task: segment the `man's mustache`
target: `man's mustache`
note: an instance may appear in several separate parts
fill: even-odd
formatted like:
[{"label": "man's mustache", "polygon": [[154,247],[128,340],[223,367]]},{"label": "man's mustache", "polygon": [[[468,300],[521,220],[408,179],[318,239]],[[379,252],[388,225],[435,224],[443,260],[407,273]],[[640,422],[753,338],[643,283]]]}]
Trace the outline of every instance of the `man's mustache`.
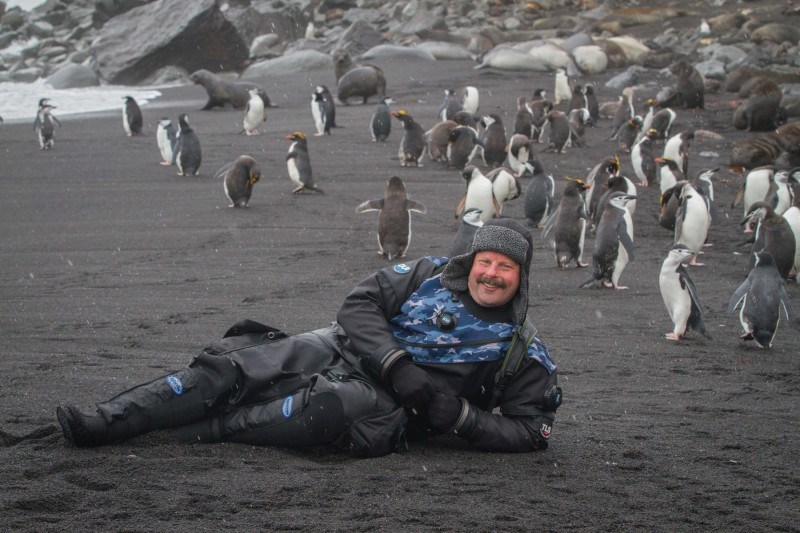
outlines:
[{"label": "man's mustache", "polygon": [[491,287],[495,287],[504,289],[508,286],[502,278],[491,278],[487,275],[483,274],[478,277],[477,280],[478,283],[487,285]]}]

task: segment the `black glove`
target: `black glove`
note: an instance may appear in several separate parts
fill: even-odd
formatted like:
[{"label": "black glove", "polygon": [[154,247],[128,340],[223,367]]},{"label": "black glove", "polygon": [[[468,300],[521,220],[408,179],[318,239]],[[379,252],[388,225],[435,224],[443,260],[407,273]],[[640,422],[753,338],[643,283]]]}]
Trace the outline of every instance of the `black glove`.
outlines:
[{"label": "black glove", "polygon": [[389,371],[388,377],[390,382],[405,404],[410,407],[418,407],[423,405],[430,401],[436,394],[438,387],[431,377],[423,370],[415,365],[409,360],[404,358],[399,360],[393,364]]},{"label": "black glove", "polygon": [[427,409],[430,422],[433,427],[443,432],[453,428],[462,411],[462,402],[456,397],[438,393],[431,402],[428,403]]}]

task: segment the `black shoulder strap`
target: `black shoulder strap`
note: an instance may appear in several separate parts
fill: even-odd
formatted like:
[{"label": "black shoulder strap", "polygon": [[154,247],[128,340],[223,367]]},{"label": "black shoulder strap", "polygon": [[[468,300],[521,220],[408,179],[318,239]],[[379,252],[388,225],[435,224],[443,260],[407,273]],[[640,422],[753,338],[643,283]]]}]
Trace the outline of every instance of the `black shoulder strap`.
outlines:
[{"label": "black shoulder strap", "polygon": [[534,339],[538,331],[531,321],[526,315],[524,322],[517,330],[513,336],[503,361],[495,376],[495,385],[490,403],[487,409],[490,413],[497,404],[511,378],[518,370],[527,352],[528,347]]}]

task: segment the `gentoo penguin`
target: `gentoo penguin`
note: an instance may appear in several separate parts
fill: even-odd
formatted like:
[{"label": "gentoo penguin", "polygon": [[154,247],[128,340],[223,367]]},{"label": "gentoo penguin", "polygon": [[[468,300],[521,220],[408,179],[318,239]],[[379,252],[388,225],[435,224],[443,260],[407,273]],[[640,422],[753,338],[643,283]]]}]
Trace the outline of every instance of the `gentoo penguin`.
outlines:
[{"label": "gentoo penguin", "polygon": [[447,148],[447,160],[450,165],[460,170],[464,168],[474,157],[479,147],[483,148],[483,142],[479,139],[476,131],[472,128],[465,126],[458,126],[451,132]]},{"label": "gentoo penguin", "polygon": [[441,121],[453,119],[455,114],[463,109],[463,105],[457,96],[455,90],[449,89],[444,91],[445,95],[444,99],[437,113],[437,118]]},{"label": "gentoo penguin", "polygon": [[508,160],[510,169],[513,171],[515,176],[519,177],[527,170],[524,164],[529,160],[535,157],[532,145],[529,137],[521,134],[514,134],[509,141],[508,150]]},{"label": "gentoo penguin", "polygon": [[157,143],[162,160],[159,164],[164,165],[169,165],[174,164],[177,153],[177,143],[178,145],[177,133],[172,123],[168,118],[164,117],[159,121],[156,135]]},{"label": "gentoo penguin", "polygon": [[495,217],[500,217],[505,202],[518,198],[522,190],[519,180],[508,168],[500,167],[489,172],[486,176],[492,183],[492,193],[498,205]]},{"label": "gentoo penguin", "polygon": [[448,257],[455,257],[470,252],[475,233],[483,224],[481,217],[481,210],[473,207],[466,210],[462,216],[462,222],[457,233],[451,242],[448,254]]},{"label": "gentoo penguin", "polygon": [[415,211],[423,214],[427,211],[425,205],[408,197],[403,180],[396,176],[389,179],[383,198],[366,201],[356,207],[356,213],[361,213],[369,211],[379,211],[378,237],[379,247],[378,253],[385,256],[391,261],[396,258],[403,258],[411,239],[410,218],[410,211]]},{"label": "gentoo penguin", "polygon": [[531,138],[532,132],[532,116],[531,111],[528,107],[524,97],[518,97],[517,108],[514,120],[513,134],[521,134]]},{"label": "gentoo penguin", "polygon": [[682,106],[691,109],[699,108],[704,109],[704,94],[705,88],[703,76],[690,64],[685,60],[682,59],[672,65],[669,70],[676,78],[676,86],[671,90],[666,98],[660,99],[659,104],[660,107],[667,107]]},{"label": "gentoo penguin", "polygon": [[243,133],[249,136],[258,135],[258,126],[266,120],[266,113],[264,103],[258,89],[249,89],[248,92],[250,96],[245,108],[245,112],[243,120]]},{"label": "gentoo penguin", "polygon": [[572,95],[572,91],[567,74],[565,69],[561,68],[556,70],[554,85],[554,104],[557,105],[562,102],[568,102]]},{"label": "gentoo penguin", "polygon": [[673,331],[664,336],[670,340],[681,340],[688,329],[696,330],[706,338],[710,339],[702,319],[702,307],[699,300],[696,287],[683,264],[693,253],[688,247],[682,244],[676,244],[671,250],[663,262],[659,277],[659,284],[661,295],[674,326]]},{"label": "gentoo penguin", "polygon": [[790,325],[792,321],[792,316],[789,298],[784,282],[779,273],[773,258],[768,252],[763,251],[755,254],[755,264],[745,280],[736,290],[730,300],[727,311],[729,317],[741,303],[739,317],[744,333],[739,337],[743,340],[755,340],[761,348],[771,348],[780,319],[780,311],[782,307]]},{"label": "gentoo penguin", "polygon": [[547,113],[544,124],[542,127],[542,142],[547,145],[544,151],[551,151],[560,153],[570,146],[571,134],[569,120],[566,114],[558,110],[554,109]]},{"label": "gentoo penguin", "polygon": [[633,146],[642,131],[643,123],[641,118],[637,115],[624,124],[617,130],[616,139],[620,149],[625,153],[630,153]]},{"label": "gentoo penguin", "polygon": [[463,110],[475,116],[479,108],[479,92],[477,88],[473,86],[467,86],[462,88],[460,94],[460,98]]},{"label": "gentoo penguin", "polygon": [[582,261],[584,246],[587,217],[585,206],[584,195],[589,186],[579,179],[570,179],[564,189],[563,196],[556,210],[548,219],[542,233],[543,239],[552,233],[552,237],[555,257],[558,268],[566,268],[573,259],[578,267],[589,266]]},{"label": "gentoo penguin", "polygon": [[655,137],[655,131],[651,130],[638,142],[631,148],[631,163],[635,174],[639,180],[641,186],[646,187],[655,180],[656,174],[656,166],[653,145]]},{"label": "gentoo penguin", "polygon": [[480,219],[484,222],[496,217],[494,216],[501,211],[497,200],[494,195],[492,181],[481,172],[477,167],[470,165],[463,169],[462,176],[466,182],[466,191],[465,195],[460,202],[455,213],[456,219],[463,212],[471,208],[477,208],[480,212]]},{"label": "gentoo penguin", "polygon": [[[731,204],[732,209],[740,200],[744,199],[744,217],[748,214],[752,205],[756,202],[761,201],[765,201],[768,196],[772,183],[775,170],[773,166],[763,166],[752,169],[746,174],[741,187]],[[745,232],[748,233],[753,231],[749,224],[745,226]]]},{"label": "gentoo penguin", "polygon": [[679,182],[684,180],[685,178],[675,159],[656,157],[654,161],[658,170],[660,189],[662,196]]},{"label": "gentoo penguin", "polygon": [[425,132],[424,137],[428,154],[431,160],[435,161],[446,162],[448,159],[448,151],[451,133],[459,126],[454,120],[447,120],[436,123],[430,130]]},{"label": "gentoo penguin", "polygon": [[54,146],[54,124],[61,125],[57,118],[51,114],[51,110],[55,108],[55,106],[50,105],[48,99],[42,99],[40,101],[37,116],[34,122],[34,130],[37,134],[39,141],[41,150],[48,150]]},{"label": "gentoo penguin", "polygon": [[392,110],[391,115],[401,121],[404,129],[404,133],[400,143],[399,151],[398,153],[402,166],[409,166],[413,163],[416,167],[423,166],[420,162],[426,147],[425,136],[425,132],[422,126],[414,121],[413,117],[402,109],[396,112]]},{"label": "gentoo penguin", "polygon": [[252,157],[245,155],[241,155],[233,162],[227,164],[218,170],[214,177],[216,179],[222,177],[225,194],[232,203],[227,207],[243,208],[247,208],[251,197],[254,184],[258,182],[262,176],[259,166]]},{"label": "gentoo penguin", "polygon": [[592,124],[592,120],[588,109],[584,108],[571,110],[568,116],[570,135],[570,144],[573,146],[585,146],[584,137],[586,125],[587,126]]},{"label": "gentoo penguin", "polygon": [[754,220],[758,221],[755,238],[751,249],[753,253],[764,251],[771,255],[782,279],[787,280],[794,265],[795,255],[797,245],[793,231],[786,218],[777,214],[769,203],[761,201],[753,204],[750,210],[743,220],[742,225]]},{"label": "gentoo penguin", "polygon": [[385,142],[389,137],[391,130],[391,115],[388,103],[393,103],[392,98],[384,97],[377,104],[372,115],[370,125],[370,131],[374,142]]},{"label": "gentoo penguin", "polygon": [[696,258],[706,241],[711,223],[710,205],[706,197],[696,190],[693,185],[687,182],[683,186],[679,195],[680,203],[676,216],[674,235],[674,244],[684,244],[692,251],[693,255],[689,264],[693,266],[703,266],[703,263],[697,263]]},{"label": "gentoo penguin", "polygon": [[591,84],[587,84],[584,88],[584,94],[586,102],[586,107],[589,111],[590,115],[592,119],[592,125],[596,124],[600,118],[599,107],[594,88]]},{"label": "gentoo penguin", "polygon": [[670,137],[671,129],[676,117],[676,113],[670,108],[664,108],[655,113],[654,115],[649,129],[654,129],[657,133],[656,139],[666,139]]},{"label": "gentoo penguin", "polygon": [[178,168],[178,175],[187,176],[193,176],[197,175],[202,159],[202,154],[199,139],[190,126],[188,122],[188,116],[180,113],[179,118],[178,147],[178,152],[176,156],[176,164]]},{"label": "gentoo penguin", "polygon": [[293,141],[289,148],[286,158],[287,167],[290,179],[296,187],[292,192],[294,194],[301,194],[305,191],[313,191],[322,193],[323,191],[319,189],[313,179],[313,174],[308,151],[307,140],[304,134],[300,132],[296,132],[286,136],[286,140]]},{"label": "gentoo penguin", "polygon": [[665,144],[662,158],[668,159],[674,159],[680,168],[684,176],[688,176],[688,156],[691,143],[694,138],[694,132],[691,130],[686,130],[669,138]]},{"label": "gentoo penguin", "polygon": [[125,95],[122,110],[123,126],[127,136],[140,135],[142,131],[143,121],[141,109],[133,97]]},{"label": "gentoo penguin", "polygon": [[634,260],[633,231],[633,225],[629,210],[626,207],[627,202],[637,198],[618,191],[611,196],[596,231],[593,254],[593,276],[579,287],[586,287],[596,282],[600,282],[602,286],[623,289],[628,289],[618,284],[619,279],[628,262]]},{"label": "gentoo penguin", "polygon": [[483,145],[484,143],[483,155],[484,163],[491,168],[496,168],[504,163],[507,155],[506,132],[499,114],[491,113],[480,120],[484,127],[484,132]]},{"label": "gentoo penguin", "polygon": [[552,212],[553,208],[554,181],[552,176],[547,174],[544,170],[540,161],[534,158],[526,163],[532,175],[532,179],[527,187],[524,200],[524,209],[526,220],[525,222],[527,227],[543,227],[545,222]]},{"label": "gentoo penguin", "polygon": [[618,175],[620,168],[620,163],[617,156],[610,156],[605,158],[594,166],[584,181],[589,187],[589,191],[585,195],[586,210],[590,221],[596,212],[599,201],[607,187],[609,180]]},{"label": "gentoo penguin", "polygon": [[572,91],[570,98],[568,102],[567,113],[568,113],[575,109],[581,109],[586,107],[586,103],[583,86],[577,84],[573,86]]},{"label": "gentoo penguin", "polygon": [[746,101],[739,105],[734,112],[733,119],[734,128],[750,131],[765,131],[774,130],[778,125],[778,112],[783,94],[780,88],[776,82],[765,78],[748,97]]},{"label": "gentoo penguin", "polygon": [[320,87],[318,86],[312,94],[311,105],[312,116],[314,121],[317,132],[313,135],[320,136],[325,134],[330,135],[330,127],[327,121],[327,105],[326,103]]}]

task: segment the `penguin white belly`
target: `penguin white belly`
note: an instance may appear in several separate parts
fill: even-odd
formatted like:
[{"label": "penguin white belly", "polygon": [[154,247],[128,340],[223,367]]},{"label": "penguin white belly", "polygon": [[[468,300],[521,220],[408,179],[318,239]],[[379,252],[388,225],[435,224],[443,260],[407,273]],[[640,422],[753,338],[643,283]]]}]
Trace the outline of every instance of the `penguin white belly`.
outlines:
[{"label": "penguin white belly", "polygon": [[480,218],[484,223],[494,218],[496,211],[493,198],[492,182],[486,179],[478,183],[470,183],[467,190],[466,199],[464,207],[465,211],[473,207],[481,210]]},{"label": "penguin white belly", "polygon": [[687,291],[680,286],[679,275],[675,272],[673,267],[669,267],[669,271],[661,273],[659,281],[661,295],[670,317],[674,325],[673,333],[679,335],[683,335],[686,329],[686,325],[691,311],[691,298]]},{"label": "penguin white belly", "polygon": [[618,253],[616,258],[614,262],[614,268],[611,279],[612,283],[617,286],[622,273],[627,265],[629,258],[628,254],[625,248],[620,244],[618,248]]},{"label": "penguin white belly", "polygon": [[479,106],[479,94],[477,89],[473,87],[467,87],[465,91],[465,95],[463,105],[464,110],[472,114],[476,114]]},{"label": "penguin white belly", "polygon": [[680,147],[682,142],[679,136],[675,136],[667,141],[664,148],[663,157],[665,159],[671,159],[675,160],[678,165],[678,167],[682,167],[683,158],[680,152]]},{"label": "penguin white belly", "polygon": [[580,232],[579,235],[578,252],[577,263],[583,263],[583,254],[585,242],[585,238],[586,228],[587,222],[585,218],[580,218],[579,221]]},{"label": "penguin white belly", "polygon": [[300,173],[294,158],[287,160],[287,167],[290,179],[297,187],[301,187],[304,185],[300,178]]},{"label": "penguin white belly", "polygon": [[224,191],[226,195],[231,202],[231,203],[235,203],[229,192],[228,187],[227,180],[223,176],[223,181]]},{"label": "penguin white belly", "polygon": [[125,131],[128,136],[132,136],[132,130],[131,130],[128,116],[127,111],[127,106],[123,106],[122,113],[123,126]]},{"label": "penguin white belly", "polygon": [[[637,194],[637,190],[634,183],[630,179],[626,177],[625,180],[627,187],[626,193],[629,195],[636,196]],[[637,200],[631,200],[626,204],[626,208],[632,217],[635,213]]]},{"label": "penguin white belly", "polygon": [[159,127],[157,131],[157,142],[161,156],[163,161],[170,162],[172,161],[172,147],[168,135],[168,133],[165,128]]},{"label": "penguin white belly", "polygon": [[676,185],[677,183],[675,176],[669,168],[665,164],[659,168],[660,191],[662,195],[668,190]]},{"label": "penguin white belly", "polygon": [[325,118],[324,111],[320,102],[319,102],[312,98],[311,107],[312,115],[314,120],[315,126],[319,135],[323,134],[325,129]]},{"label": "penguin white belly", "polygon": [[243,126],[246,132],[252,132],[264,121],[264,110],[263,101],[260,97],[250,99],[248,106],[248,109],[244,117]]},{"label": "penguin white belly", "polygon": [[795,238],[795,245],[794,270],[800,272],[800,208],[794,206],[785,211],[782,216],[788,221]]},{"label": "penguin white belly", "polygon": [[176,165],[178,170],[180,174],[184,174],[184,171],[182,163],[182,154],[181,150],[179,150],[176,156]]},{"label": "penguin white belly", "polygon": [[792,206],[793,199],[790,191],[787,185],[780,184],[778,187],[776,192],[777,196],[777,203],[775,207],[775,213],[782,215],[788,208]]},{"label": "penguin white belly", "polygon": [[640,152],[640,145],[636,144],[631,151],[631,161],[634,172],[640,183],[647,183],[647,179],[642,169],[642,163],[643,159]]},{"label": "penguin white belly", "polygon": [[746,176],[745,189],[743,198],[744,202],[744,215],[746,216],[753,203],[765,200],[769,189],[771,177],[771,171],[767,170],[757,170],[752,172]]},{"label": "penguin white belly", "polygon": [[710,216],[704,201],[697,194],[692,197],[687,199],[687,203],[685,207],[685,213],[681,229],[680,235],[676,235],[676,243],[686,244],[694,253],[698,253],[701,249],[706,239],[710,225]]}]

